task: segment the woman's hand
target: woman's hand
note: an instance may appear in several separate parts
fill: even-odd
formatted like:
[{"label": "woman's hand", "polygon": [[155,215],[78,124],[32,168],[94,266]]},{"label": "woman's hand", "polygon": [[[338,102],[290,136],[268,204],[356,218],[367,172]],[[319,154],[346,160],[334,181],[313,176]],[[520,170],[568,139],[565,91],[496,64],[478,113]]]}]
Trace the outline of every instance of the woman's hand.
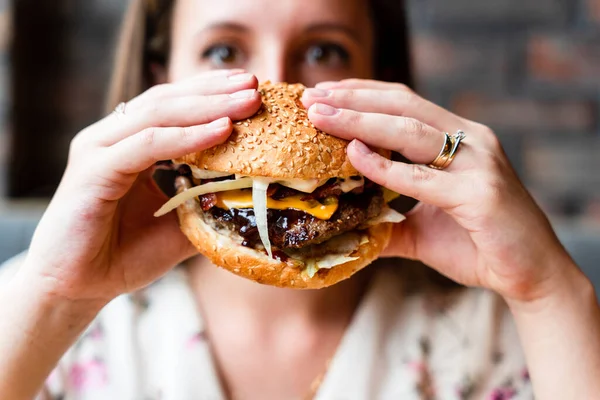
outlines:
[{"label": "woman's hand", "polygon": [[238,70],[206,72],[184,81],[156,86],[129,102],[122,113],[114,113],[79,133],[72,142],[66,171],[59,187],[36,231],[26,260],[19,273],[22,281],[41,283],[45,291],[62,299],[87,300],[104,303],[118,295],[145,286],[162,275],[179,262],[196,253],[180,231],[175,213],[156,219],[152,214],[167,200],[152,180],[153,165],[160,160],[166,160],[211,147],[227,139],[232,129],[231,120],[247,118],[257,111],[261,103],[255,77]]},{"label": "woman's hand", "polygon": [[[543,297],[568,276],[578,276],[579,272],[556,237],[547,219],[520,182],[508,161],[497,138],[489,128],[460,117],[421,98],[404,85],[364,80],[347,80],[339,82],[326,82],[304,92],[303,103],[309,108],[309,117],[316,126],[328,133],[353,141],[348,149],[348,155],[353,165],[368,178],[399,193],[422,201],[408,215],[408,219],[395,227],[394,234],[386,255],[420,260],[461,284],[492,289],[508,299],[525,301]],[[443,132],[453,133],[460,129],[467,135],[453,161],[446,170],[441,171],[425,166],[436,158],[445,142]],[[363,143],[399,152],[416,164],[412,165],[387,160],[369,150]]]}]

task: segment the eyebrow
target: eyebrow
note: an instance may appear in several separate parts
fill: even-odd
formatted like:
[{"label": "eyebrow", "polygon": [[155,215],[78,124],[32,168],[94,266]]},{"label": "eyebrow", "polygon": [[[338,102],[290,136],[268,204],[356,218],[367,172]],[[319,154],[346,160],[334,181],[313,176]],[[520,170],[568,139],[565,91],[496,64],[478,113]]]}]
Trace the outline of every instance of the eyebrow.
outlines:
[{"label": "eyebrow", "polygon": [[361,42],[360,36],[356,30],[351,27],[342,24],[332,23],[319,23],[317,24],[313,24],[308,26],[304,31],[310,32],[329,31],[333,31],[331,30],[342,32],[349,36],[357,42]]},{"label": "eyebrow", "polygon": [[211,30],[230,30],[242,32],[246,32],[249,31],[249,28],[241,24],[233,22],[218,22],[210,25],[202,29],[197,33],[201,34]]}]

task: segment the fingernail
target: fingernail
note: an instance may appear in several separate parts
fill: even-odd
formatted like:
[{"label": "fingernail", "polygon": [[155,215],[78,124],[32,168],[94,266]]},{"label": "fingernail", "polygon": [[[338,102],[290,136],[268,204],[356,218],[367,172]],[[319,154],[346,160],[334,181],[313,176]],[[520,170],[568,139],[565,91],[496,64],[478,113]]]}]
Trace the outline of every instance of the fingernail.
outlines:
[{"label": "fingernail", "polygon": [[361,141],[355,139],[355,140],[352,141],[352,144],[358,152],[364,155],[369,155],[373,153],[373,151]]},{"label": "fingernail", "polygon": [[314,107],[314,111],[318,114],[325,116],[331,116],[336,115],[339,111],[338,109],[331,106],[325,104],[317,103]]},{"label": "fingernail", "polygon": [[321,89],[307,89],[306,92],[307,95],[313,97],[328,97],[331,93],[330,91]]},{"label": "fingernail", "polygon": [[241,74],[237,74],[229,76],[228,79],[232,81],[240,82],[245,81],[249,81],[253,78],[253,74],[247,73],[239,73]]},{"label": "fingernail", "polygon": [[208,124],[206,127],[210,129],[215,130],[225,127],[228,123],[228,119],[229,118],[225,117],[214,121]]},{"label": "fingernail", "polygon": [[230,94],[230,97],[237,99],[247,99],[251,98],[255,95],[256,91],[255,89],[247,89]]}]

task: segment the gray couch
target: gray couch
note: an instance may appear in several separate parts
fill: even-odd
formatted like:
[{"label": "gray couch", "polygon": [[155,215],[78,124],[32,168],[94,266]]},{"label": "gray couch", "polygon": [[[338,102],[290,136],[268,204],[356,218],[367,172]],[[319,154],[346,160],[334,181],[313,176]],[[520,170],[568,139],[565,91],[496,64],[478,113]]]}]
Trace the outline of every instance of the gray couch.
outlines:
[{"label": "gray couch", "polygon": [[[24,206],[0,209],[0,263],[21,252],[27,248],[31,237],[44,207],[38,206]],[[593,281],[600,292],[600,232],[582,232],[578,230],[563,229],[558,229],[560,238],[578,263]]]}]

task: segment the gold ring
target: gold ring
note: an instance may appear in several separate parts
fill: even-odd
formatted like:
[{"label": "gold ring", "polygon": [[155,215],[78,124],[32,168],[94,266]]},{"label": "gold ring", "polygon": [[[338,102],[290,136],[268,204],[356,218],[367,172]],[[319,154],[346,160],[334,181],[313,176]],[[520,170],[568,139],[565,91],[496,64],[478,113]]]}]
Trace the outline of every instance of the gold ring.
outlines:
[{"label": "gold ring", "polygon": [[466,138],[466,134],[462,130],[458,130],[457,133],[451,136],[448,133],[444,132],[445,140],[442,148],[439,154],[428,166],[434,169],[442,170],[446,168],[450,165],[454,158],[462,141]]},{"label": "gold ring", "polygon": [[125,102],[122,102],[118,104],[115,109],[114,112],[117,118],[120,119],[124,117],[125,116],[126,104]]}]

